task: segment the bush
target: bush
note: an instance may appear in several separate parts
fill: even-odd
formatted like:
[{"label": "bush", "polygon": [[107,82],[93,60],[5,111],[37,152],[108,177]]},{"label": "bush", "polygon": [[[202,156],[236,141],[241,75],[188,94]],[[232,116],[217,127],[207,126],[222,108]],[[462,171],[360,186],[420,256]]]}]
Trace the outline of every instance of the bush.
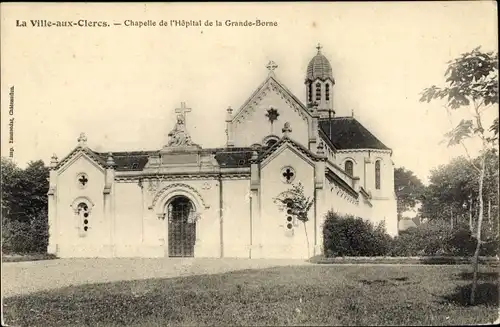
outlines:
[{"label": "bush", "polygon": [[2,253],[9,254],[42,253],[46,253],[48,242],[48,227],[47,214],[42,211],[36,218],[29,221],[24,221],[10,220],[5,217],[2,220]]},{"label": "bush", "polygon": [[[451,229],[448,223],[443,221],[430,221],[417,227],[413,227],[401,232],[400,235],[394,238],[389,256],[432,256],[436,255],[453,256],[473,256],[476,245],[476,240],[471,233],[468,225],[459,225]],[[479,255],[495,255],[498,247],[498,241],[494,240],[483,245]]]},{"label": "bush", "polygon": [[379,256],[384,255],[389,251],[391,242],[390,236],[386,234],[383,223],[375,226],[371,222],[349,215],[346,216],[330,211],[327,214],[325,222],[323,226],[323,243],[325,256],[329,257],[342,256]]},{"label": "bush", "polygon": [[[324,253],[325,257],[349,256],[387,256],[399,257],[422,256],[455,256],[466,257],[473,256],[477,243],[467,224],[457,225],[452,229],[446,221],[432,221],[424,223],[416,227],[409,228],[393,239],[386,234],[383,223],[376,226],[361,218],[348,215],[344,216],[330,211],[327,215],[323,228],[323,239]],[[483,243],[480,250],[480,256],[497,256],[500,242],[500,237],[493,232],[485,232],[482,237]]]}]

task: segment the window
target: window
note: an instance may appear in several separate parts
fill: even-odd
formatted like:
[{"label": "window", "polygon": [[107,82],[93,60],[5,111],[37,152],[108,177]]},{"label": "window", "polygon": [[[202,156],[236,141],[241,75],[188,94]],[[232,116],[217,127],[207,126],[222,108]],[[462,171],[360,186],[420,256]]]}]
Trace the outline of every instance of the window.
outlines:
[{"label": "window", "polygon": [[312,85],[310,82],[308,85],[308,101],[309,103],[312,102]]},{"label": "window", "polygon": [[316,100],[319,101],[321,100],[321,83],[317,82],[319,83],[316,83]]},{"label": "window", "polygon": [[345,165],[344,169],[349,175],[353,176],[353,162],[351,160],[347,160],[346,162],[345,160]]},{"label": "window", "polygon": [[89,220],[89,214],[90,214],[88,205],[86,203],[82,202],[80,203],[79,203],[77,208],[79,217],[80,217],[82,226],[84,232],[87,232],[89,227],[88,228]]},{"label": "window", "polygon": [[87,175],[84,173],[79,173],[77,177],[77,182],[79,187],[81,188],[85,188],[89,180],[88,179]]},{"label": "window", "polygon": [[273,139],[271,139],[267,141],[266,144],[267,147],[271,147],[272,146],[276,143],[277,143],[277,140]]},{"label": "window", "polygon": [[325,86],[325,97],[326,101],[329,101],[330,99],[330,85],[327,83]]},{"label": "window", "polygon": [[381,183],[380,168],[380,160],[377,160],[375,163],[375,187],[378,191],[381,187]]},{"label": "window", "polygon": [[294,221],[293,214],[294,214],[292,209],[293,207],[293,201],[290,199],[286,199],[285,201],[287,204],[287,209],[286,224],[286,228],[289,230],[293,228],[293,219]]},{"label": "window", "polygon": [[294,179],[296,174],[293,168],[289,166],[282,168],[281,174],[283,182],[287,183],[291,183]]}]

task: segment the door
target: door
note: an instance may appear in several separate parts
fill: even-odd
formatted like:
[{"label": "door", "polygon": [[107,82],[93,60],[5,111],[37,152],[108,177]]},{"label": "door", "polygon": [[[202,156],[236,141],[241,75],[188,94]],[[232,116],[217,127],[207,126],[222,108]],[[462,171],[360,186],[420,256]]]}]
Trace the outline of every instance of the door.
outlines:
[{"label": "door", "polygon": [[168,206],[168,243],[169,257],[194,257],[194,248],[196,237],[196,220],[193,218],[195,213],[193,204],[187,197],[179,196],[171,200]]}]

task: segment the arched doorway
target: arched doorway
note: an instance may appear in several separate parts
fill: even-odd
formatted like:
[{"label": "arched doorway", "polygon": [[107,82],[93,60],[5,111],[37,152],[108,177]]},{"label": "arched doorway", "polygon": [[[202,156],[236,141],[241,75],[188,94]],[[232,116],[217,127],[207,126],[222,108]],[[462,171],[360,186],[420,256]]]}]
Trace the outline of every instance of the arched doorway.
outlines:
[{"label": "arched doorway", "polygon": [[194,257],[194,247],[196,239],[196,208],[190,199],[185,196],[180,195],[173,197],[166,205],[168,221],[168,249],[169,257]]}]

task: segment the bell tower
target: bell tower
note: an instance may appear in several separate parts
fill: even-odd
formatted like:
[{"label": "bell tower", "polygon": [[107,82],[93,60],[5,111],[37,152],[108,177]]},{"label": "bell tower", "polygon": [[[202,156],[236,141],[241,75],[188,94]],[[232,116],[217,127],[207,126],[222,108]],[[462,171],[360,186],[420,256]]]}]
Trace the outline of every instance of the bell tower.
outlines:
[{"label": "bell tower", "polygon": [[335,85],[335,81],[333,77],[332,68],[329,61],[321,52],[322,47],[319,43],[316,49],[317,49],[317,53],[311,60],[308,65],[305,82],[306,92],[306,102],[308,108],[316,108],[318,113],[320,114],[320,118],[328,118],[334,116],[335,112],[333,108],[333,86]]}]

